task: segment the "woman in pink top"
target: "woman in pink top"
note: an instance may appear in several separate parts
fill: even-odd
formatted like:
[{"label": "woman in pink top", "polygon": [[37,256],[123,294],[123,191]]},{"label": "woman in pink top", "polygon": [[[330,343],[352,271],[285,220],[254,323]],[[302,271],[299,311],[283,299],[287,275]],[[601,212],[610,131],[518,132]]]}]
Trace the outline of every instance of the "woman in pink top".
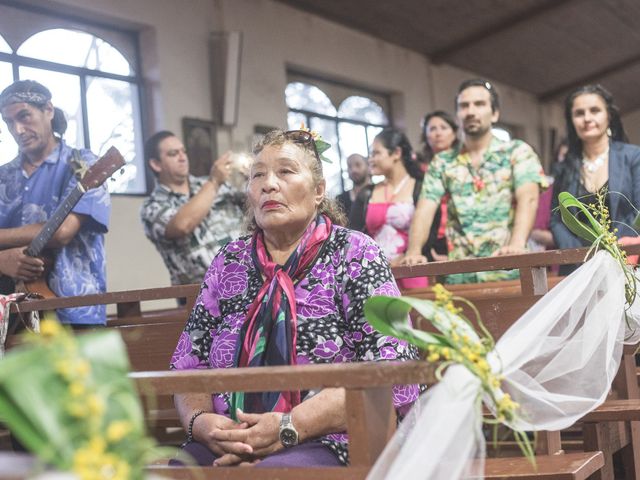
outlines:
[{"label": "woman in pink top", "polygon": [[[415,210],[415,203],[420,191],[423,173],[418,163],[414,158],[413,150],[405,134],[395,129],[387,128],[374,138],[369,158],[371,174],[385,176],[383,181],[361,192],[352,211],[358,213],[360,218],[351,218],[355,229],[360,229],[371,236],[378,244],[391,264],[406,251],[410,224]],[[418,288],[427,286],[427,278],[398,279],[398,285],[402,288]]]}]

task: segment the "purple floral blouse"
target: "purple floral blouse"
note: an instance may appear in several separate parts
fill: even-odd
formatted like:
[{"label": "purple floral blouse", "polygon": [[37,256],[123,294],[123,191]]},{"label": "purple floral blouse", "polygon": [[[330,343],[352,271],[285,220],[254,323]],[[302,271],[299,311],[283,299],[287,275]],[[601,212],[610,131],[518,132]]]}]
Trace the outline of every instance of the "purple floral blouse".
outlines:
[{"label": "purple floral blouse", "polygon": [[[333,225],[332,232],[306,276],[295,285],[297,316],[297,358],[299,364],[335,363],[359,361],[418,359],[417,350],[405,342],[378,333],[367,323],[363,312],[365,300],[374,295],[398,296],[399,292],[387,262],[379,248],[371,238],[358,232]],[[206,274],[198,297],[171,360],[171,369],[232,368],[240,329],[249,307],[264,282],[251,259],[251,237],[245,236],[228,244],[219,251]],[[421,393],[418,384],[393,387],[393,401],[400,414],[404,414]],[[344,464],[348,463],[346,434],[331,434],[319,440],[331,449]],[[213,409],[218,414],[229,415],[229,393],[215,393],[213,397]]]}]

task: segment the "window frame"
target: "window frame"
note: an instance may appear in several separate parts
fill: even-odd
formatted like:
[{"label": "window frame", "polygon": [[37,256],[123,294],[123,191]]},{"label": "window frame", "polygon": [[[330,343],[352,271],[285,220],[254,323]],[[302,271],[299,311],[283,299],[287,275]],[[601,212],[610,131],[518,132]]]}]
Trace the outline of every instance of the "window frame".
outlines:
[{"label": "window frame", "polygon": [[[386,128],[393,127],[391,107],[391,102],[388,94],[373,91],[366,88],[337,81],[313,77],[289,71],[285,88],[291,83],[299,82],[319,88],[329,99],[336,109],[336,116],[320,113],[305,109],[292,108],[287,105],[287,113],[296,113],[305,116],[305,122],[307,126],[311,125],[311,117],[333,122],[335,126],[335,132],[338,143],[331,148],[336,148],[342,172],[340,179],[340,191],[345,192],[345,181],[343,165],[343,153],[340,144],[340,123],[347,123],[363,127],[367,145],[367,156],[370,156],[370,147],[373,140],[369,138],[369,132],[367,127]],[[367,98],[381,107],[388,120],[388,124],[378,124],[339,116],[340,104],[352,96],[359,96]],[[345,95],[337,102],[324,85],[332,86],[350,94]],[[285,105],[286,103],[286,92],[285,94]]]},{"label": "window frame", "polygon": [[[339,127],[340,123],[348,123],[364,127],[366,142],[367,140],[367,157],[370,153],[369,148],[373,140],[374,139],[369,139],[369,133],[367,127],[371,126],[374,127],[386,128],[391,125],[379,125],[356,120],[346,119],[339,117],[333,117],[329,115],[317,113],[312,111],[301,109],[288,108],[288,112],[296,113],[304,115],[307,118],[305,123],[307,126],[311,124],[311,117],[314,117],[333,122],[335,125],[335,131],[338,141],[336,145],[332,145],[332,148],[336,148],[340,161],[342,162],[343,156],[340,145],[340,140]],[[342,192],[345,192],[345,180],[343,174],[340,176]]]}]

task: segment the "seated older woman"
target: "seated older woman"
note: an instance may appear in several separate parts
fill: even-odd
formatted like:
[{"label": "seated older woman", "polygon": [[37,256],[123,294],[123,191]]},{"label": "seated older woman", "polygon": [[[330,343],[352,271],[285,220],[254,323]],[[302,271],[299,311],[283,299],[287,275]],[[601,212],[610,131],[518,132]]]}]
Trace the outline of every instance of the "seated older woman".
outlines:
[{"label": "seated older woman", "polygon": [[[200,293],[174,354],[171,366],[175,369],[218,368],[415,359],[418,353],[405,343],[378,333],[364,319],[363,306],[366,299],[375,294],[399,295],[387,262],[377,245],[366,235],[341,227],[339,209],[326,197],[321,161],[314,138],[306,131],[270,132],[256,147],[248,185],[249,212],[254,233],[231,242],[220,250],[206,274]],[[182,423],[189,434],[185,450],[193,455],[200,465],[229,465],[254,462],[259,466],[324,466],[341,465],[348,463],[346,428],[344,389],[327,388],[317,392],[229,393],[177,395],[175,401]],[[401,416],[419,395],[419,387],[415,385],[394,387],[394,403]]]}]

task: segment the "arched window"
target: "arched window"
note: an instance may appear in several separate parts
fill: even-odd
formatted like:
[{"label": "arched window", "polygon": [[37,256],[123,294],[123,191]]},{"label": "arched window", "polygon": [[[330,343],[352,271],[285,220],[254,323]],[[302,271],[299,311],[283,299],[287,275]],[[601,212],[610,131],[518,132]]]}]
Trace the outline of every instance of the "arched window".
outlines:
[{"label": "arched window", "polygon": [[337,113],[336,109],[327,95],[319,88],[315,86],[301,82],[293,82],[288,84],[285,93],[287,106],[291,109],[298,110],[303,110],[327,115],[336,117]]},{"label": "arched window", "polygon": [[388,118],[382,106],[370,98],[360,95],[344,96],[345,87],[331,89],[343,98],[337,109],[328,95],[316,85],[300,81],[295,81],[288,84],[285,93],[288,110],[288,129],[298,129],[302,123],[321,134],[324,139],[333,146],[325,154],[333,163],[323,165],[329,195],[335,195],[352,188],[352,183],[348,176],[346,158],[353,153],[358,153],[367,157],[372,140],[376,134],[389,124]]},{"label": "arched window", "polygon": [[[17,53],[23,56],[66,65],[85,68],[118,75],[128,75],[132,73],[129,63],[119,51],[107,42],[86,32],[57,28],[40,32],[27,39],[19,48]],[[71,49],[67,48],[73,45]]]},{"label": "arched window", "polygon": [[[67,116],[68,124],[65,140],[72,146],[89,148],[100,157],[111,146],[115,146],[123,155],[127,163],[123,174],[114,176],[115,181],[108,182],[109,188],[113,193],[146,194],[147,186],[142,149],[142,138],[138,68],[134,59],[127,58],[120,50],[101,37],[84,31],[65,28],[54,28],[37,32],[27,38],[13,51],[6,41],[0,39],[0,89],[19,79],[32,79],[44,84],[52,93],[54,105],[62,109]],[[0,163],[4,163],[14,158],[17,148],[13,140],[3,132]]]},{"label": "arched window", "polygon": [[361,96],[355,95],[347,98],[341,103],[337,113],[341,117],[373,124],[387,124],[388,120],[383,108],[378,104],[369,98]]}]

